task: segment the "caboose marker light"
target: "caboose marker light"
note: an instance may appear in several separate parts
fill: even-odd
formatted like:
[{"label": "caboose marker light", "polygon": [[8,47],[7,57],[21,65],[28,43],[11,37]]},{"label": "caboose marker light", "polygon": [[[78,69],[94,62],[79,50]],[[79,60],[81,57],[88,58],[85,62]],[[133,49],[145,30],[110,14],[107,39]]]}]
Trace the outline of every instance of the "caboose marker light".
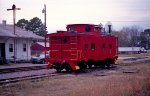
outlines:
[{"label": "caboose marker light", "polygon": [[[12,10],[13,12],[13,21],[14,31],[14,35],[16,35],[15,30],[16,32],[15,28],[15,24],[16,16],[16,10],[21,10],[21,8],[16,8],[16,5],[14,3],[12,6],[12,9],[6,9],[8,10],[6,11],[11,11]],[[14,36],[14,63],[16,63],[16,41]]]}]

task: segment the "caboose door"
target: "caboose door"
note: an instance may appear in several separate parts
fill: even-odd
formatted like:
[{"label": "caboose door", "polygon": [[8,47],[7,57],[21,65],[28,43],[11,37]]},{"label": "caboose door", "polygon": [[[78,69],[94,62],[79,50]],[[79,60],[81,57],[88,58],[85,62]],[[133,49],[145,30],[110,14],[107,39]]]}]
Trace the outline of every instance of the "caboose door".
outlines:
[{"label": "caboose door", "polygon": [[75,36],[64,36],[60,39],[62,39],[61,42],[62,40],[61,45],[61,53],[62,59],[69,60],[69,61],[72,60],[77,60],[77,55],[78,57],[77,50],[77,37]]},{"label": "caboose door", "polygon": [[50,52],[51,56],[51,60],[57,60],[55,61],[60,60],[74,61],[78,59],[77,42],[77,37],[75,36],[51,36],[51,41],[50,45],[51,53]]},{"label": "caboose door", "polygon": [[51,36],[50,39],[51,37],[50,42],[50,56],[51,58],[50,59],[55,61],[56,60],[62,59],[61,58],[61,37],[57,36]]},{"label": "caboose door", "polygon": [[70,59],[70,37],[68,36],[62,36],[61,39],[61,47],[60,45],[61,58],[62,60],[66,60]]}]

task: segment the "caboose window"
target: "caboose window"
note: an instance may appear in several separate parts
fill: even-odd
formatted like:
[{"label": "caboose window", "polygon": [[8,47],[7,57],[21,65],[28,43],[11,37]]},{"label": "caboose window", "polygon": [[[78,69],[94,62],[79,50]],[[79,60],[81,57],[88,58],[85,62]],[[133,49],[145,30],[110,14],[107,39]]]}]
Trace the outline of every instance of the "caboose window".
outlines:
[{"label": "caboose window", "polygon": [[74,31],[74,26],[70,26],[69,31]]},{"label": "caboose window", "polygon": [[109,48],[112,49],[112,45],[110,43]]},{"label": "caboose window", "polygon": [[84,47],[84,49],[88,49],[88,44],[85,44]]},{"label": "caboose window", "polygon": [[95,50],[95,43],[92,43],[91,45],[91,49],[94,50]]},{"label": "caboose window", "polygon": [[91,27],[90,26],[86,26],[85,29],[86,32],[90,32],[91,31]]},{"label": "caboose window", "polygon": [[94,32],[97,32],[97,28],[94,28]]},{"label": "caboose window", "polygon": [[106,48],[106,46],[103,42],[102,46],[102,50],[105,50]]},{"label": "caboose window", "polygon": [[63,42],[66,43],[68,43],[68,39],[66,38],[64,38]]}]

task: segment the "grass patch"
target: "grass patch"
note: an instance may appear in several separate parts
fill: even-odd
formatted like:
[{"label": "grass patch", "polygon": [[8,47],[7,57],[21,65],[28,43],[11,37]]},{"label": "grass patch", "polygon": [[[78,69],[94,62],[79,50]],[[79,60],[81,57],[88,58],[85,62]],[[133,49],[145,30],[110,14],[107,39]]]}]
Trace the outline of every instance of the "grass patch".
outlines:
[{"label": "grass patch", "polygon": [[130,69],[136,69],[140,71],[137,73],[133,73],[127,74],[129,73],[123,73],[120,69],[114,70],[118,72],[105,76],[97,76],[93,75],[90,73],[76,75],[70,76],[62,76],[64,75],[47,77],[41,79],[33,80],[27,80],[15,83],[10,85],[11,84],[7,84],[3,86],[0,86],[0,96],[35,96],[33,95],[40,96],[150,96],[149,94],[150,88],[150,67],[148,63],[144,63],[142,64],[135,64],[128,66],[122,66],[122,68]]},{"label": "grass patch", "polygon": [[141,57],[146,56],[150,56],[150,52],[148,52],[146,53],[134,54],[131,53],[127,54],[118,54],[120,58],[121,57]]}]

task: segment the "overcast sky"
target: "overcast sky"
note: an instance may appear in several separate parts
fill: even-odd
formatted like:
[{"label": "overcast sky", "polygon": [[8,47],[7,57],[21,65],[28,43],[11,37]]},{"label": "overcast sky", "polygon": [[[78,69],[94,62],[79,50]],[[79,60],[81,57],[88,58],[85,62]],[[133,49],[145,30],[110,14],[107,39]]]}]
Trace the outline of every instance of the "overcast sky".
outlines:
[{"label": "overcast sky", "polygon": [[17,5],[15,6],[21,8],[21,10],[17,11],[17,20],[24,18],[28,20],[32,19],[34,17],[39,17],[43,22],[44,20],[44,16],[42,13],[42,9],[44,8],[44,4],[46,4],[47,8],[47,25],[49,33],[54,32],[57,30],[65,30],[66,24],[82,23],[99,24],[100,22],[104,25],[107,21],[111,21],[114,27],[114,29],[118,30],[123,27],[126,26],[136,25],[140,26],[144,29],[146,28],[150,28],[150,0],[0,0],[0,22],[3,20],[7,20],[7,23],[12,24],[12,13],[11,11],[7,11],[6,9],[11,8],[13,4]]}]

